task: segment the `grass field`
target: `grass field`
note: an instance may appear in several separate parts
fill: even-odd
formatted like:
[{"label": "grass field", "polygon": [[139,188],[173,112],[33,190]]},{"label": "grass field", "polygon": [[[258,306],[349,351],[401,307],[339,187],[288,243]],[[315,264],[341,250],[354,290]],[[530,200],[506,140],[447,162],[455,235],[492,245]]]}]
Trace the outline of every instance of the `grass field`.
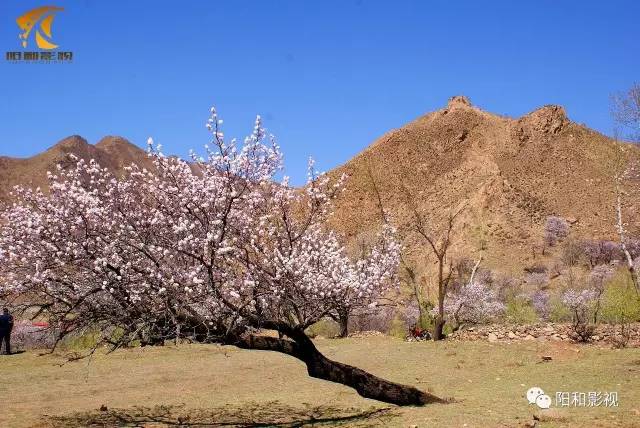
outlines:
[{"label": "grass field", "polygon": [[[385,337],[369,337],[360,339],[316,340],[318,347],[331,358],[358,366],[388,379],[413,385],[454,400],[451,404],[401,408],[361,398],[352,389],[308,377],[303,364],[292,358],[272,352],[245,351],[230,347],[187,345],[125,350],[63,365],[62,355],[39,356],[32,352],[0,357],[0,394],[3,398],[0,427],[140,426],[309,426],[364,426],[511,427],[532,424],[535,414],[540,420],[536,426],[628,426],[640,426],[640,351],[636,349],[616,350],[566,344],[529,342],[511,344],[478,342],[409,343]],[[530,386],[539,386],[554,399],[556,392],[618,391],[620,407],[554,408],[543,411],[527,403],[524,394]],[[553,361],[541,362],[541,355],[551,355]]]}]

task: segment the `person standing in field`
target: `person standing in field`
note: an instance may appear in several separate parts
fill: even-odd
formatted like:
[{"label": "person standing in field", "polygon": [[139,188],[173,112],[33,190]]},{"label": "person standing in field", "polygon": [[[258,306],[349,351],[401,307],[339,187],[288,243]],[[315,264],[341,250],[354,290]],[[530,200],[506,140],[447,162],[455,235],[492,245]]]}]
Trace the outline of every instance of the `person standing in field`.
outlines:
[{"label": "person standing in field", "polygon": [[10,339],[12,330],[14,323],[13,316],[9,312],[8,308],[3,308],[3,312],[0,316],[0,351],[2,350],[2,346],[4,343],[5,350],[7,355],[11,355]]}]

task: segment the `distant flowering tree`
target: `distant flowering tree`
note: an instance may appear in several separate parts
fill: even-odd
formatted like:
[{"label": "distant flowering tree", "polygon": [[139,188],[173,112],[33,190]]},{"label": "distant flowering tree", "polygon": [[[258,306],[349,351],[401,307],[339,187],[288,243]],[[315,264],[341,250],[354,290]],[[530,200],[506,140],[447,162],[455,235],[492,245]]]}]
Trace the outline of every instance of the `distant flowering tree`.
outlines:
[{"label": "distant flowering tree", "polygon": [[[445,302],[445,313],[454,330],[458,330],[463,324],[474,324],[487,321],[499,315],[504,312],[505,308],[504,304],[499,301],[497,293],[486,285],[477,281],[472,281],[460,287],[455,293],[451,293],[447,298]],[[434,310],[434,316],[438,313]]]},{"label": "distant flowering tree", "polygon": [[549,246],[553,246],[559,241],[567,237],[569,233],[569,223],[564,219],[560,217],[554,216],[549,216],[546,221],[544,228],[544,235],[545,243]]},{"label": "distant flowering tree", "polygon": [[593,312],[593,323],[597,322],[598,317],[600,310],[602,297],[605,291],[606,283],[613,278],[615,271],[610,265],[598,265],[592,269],[589,275],[589,282],[592,289],[596,292],[595,305]]},{"label": "distant flowering tree", "polygon": [[615,271],[613,267],[609,265],[598,265],[592,269],[589,275],[589,281],[591,285],[594,289],[599,290],[604,289],[605,283],[614,277]]},{"label": "distant flowering tree", "polygon": [[525,282],[529,285],[536,288],[544,288],[548,286],[550,281],[549,276],[547,272],[530,272],[525,277]]},{"label": "distant flowering tree", "polygon": [[573,331],[578,339],[585,342],[590,340],[596,327],[590,322],[591,318],[590,314],[592,313],[595,304],[598,298],[598,292],[593,289],[585,289],[581,290],[569,289],[563,294],[562,299],[563,304],[571,310],[573,321]]},{"label": "distant flowering tree", "polygon": [[[258,117],[253,132],[241,145],[225,140],[214,108],[207,126],[213,134],[213,148],[206,150],[206,159],[193,156],[191,162],[163,155],[159,146],[149,142],[152,171],[131,165],[120,179],[93,161],[77,160],[75,167],[50,174],[50,193],[17,187],[17,202],[1,213],[0,226],[0,294],[20,297],[15,301],[36,317],[45,317],[59,333],[58,340],[73,331],[89,328],[103,333],[102,339],[116,348],[137,340],[147,345],[185,336],[202,343],[220,343],[248,349],[277,351],[304,361],[310,376],[348,385],[365,397],[402,405],[441,401],[437,397],[411,387],[389,382],[359,369],[325,358],[306,335],[304,330],[342,305],[372,305],[387,288],[396,287],[396,270],[400,250],[390,227],[383,230],[376,246],[358,260],[348,258],[337,235],[324,227],[331,210],[331,200],[342,185],[314,172],[310,164],[308,185],[301,189],[291,187],[286,178],[279,184],[273,178],[283,165],[278,145],[267,137]],[[260,333],[265,329],[278,331],[280,338]]]},{"label": "distant flowering tree", "polygon": [[622,257],[622,254],[619,245],[612,241],[601,240],[597,241],[582,241],[582,249],[592,268],[600,264],[608,264]]},{"label": "distant flowering tree", "polygon": [[[386,277],[364,294],[361,289],[344,288],[334,300],[333,308],[327,315],[339,323],[340,327],[339,337],[347,337],[349,329],[349,322],[352,317],[358,315],[361,321],[368,318],[372,320],[376,318],[388,318],[391,312],[387,310],[390,300],[384,296],[398,290],[395,274],[391,282]],[[401,245],[394,239],[395,229],[386,223],[379,235],[375,238],[373,243],[360,246],[361,260],[379,261],[381,265],[386,267],[388,262],[382,259],[391,257],[394,273],[400,257]],[[364,277],[371,275],[371,272],[367,272],[375,263],[368,263],[357,262],[355,266],[355,272],[347,272],[337,269],[331,273],[336,282],[343,281],[346,276],[354,274]],[[388,274],[390,270],[386,270],[380,274]],[[378,307],[383,305],[385,309]]]},{"label": "distant flowering tree", "polygon": [[549,320],[549,313],[550,309],[549,305],[550,301],[550,296],[548,292],[542,289],[538,289],[532,293],[531,298],[531,303],[534,309],[539,316],[544,320]]}]

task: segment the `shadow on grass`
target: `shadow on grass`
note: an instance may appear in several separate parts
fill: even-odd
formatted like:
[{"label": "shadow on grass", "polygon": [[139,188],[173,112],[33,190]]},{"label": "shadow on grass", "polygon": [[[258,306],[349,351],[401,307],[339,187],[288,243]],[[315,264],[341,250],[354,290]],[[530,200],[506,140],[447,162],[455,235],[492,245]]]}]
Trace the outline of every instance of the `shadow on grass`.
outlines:
[{"label": "shadow on grass", "polygon": [[366,427],[374,425],[387,426],[395,416],[392,408],[371,408],[367,409],[320,406],[293,407],[277,402],[249,403],[240,407],[228,405],[223,407],[208,409],[189,409],[182,405],[178,406],[134,407],[126,409],[106,409],[60,416],[45,416],[45,425],[53,428],[100,427],[175,427],[284,427],[337,426]]}]

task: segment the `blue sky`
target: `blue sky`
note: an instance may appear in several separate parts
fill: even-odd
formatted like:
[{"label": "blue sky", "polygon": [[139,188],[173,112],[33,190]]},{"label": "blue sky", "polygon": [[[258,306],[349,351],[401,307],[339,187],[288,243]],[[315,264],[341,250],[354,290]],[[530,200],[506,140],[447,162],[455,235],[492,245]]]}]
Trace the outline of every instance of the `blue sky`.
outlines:
[{"label": "blue sky", "polygon": [[[216,106],[225,122],[225,135],[241,137],[250,132],[255,115],[261,114],[269,131],[275,134],[284,150],[288,172],[298,184],[304,179],[306,158],[312,154],[321,170],[330,169],[348,160],[385,132],[444,105],[449,96],[465,93],[475,105],[496,113],[518,116],[545,104],[562,104],[572,119],[610,135],[609,95],[639,80],[640,2],[636,1],[433,1],[129,1],[1,0],[0,45],[3,57],[0,66],[0,155],[27,157],[38,153],[68,135],[80,134],[94,144],[104,135],[120,135],[143,147],[150,135],[169,152],[185,156],[191,148],[198,150],[210,140],[204,126],[210,105]],[[73,64],[11,64],[4,59],[4,51],[21,51],[15,19],[30,8],[50,4],[63,7],[53,25],[53,39],[62,49],[75,52]]]}]

